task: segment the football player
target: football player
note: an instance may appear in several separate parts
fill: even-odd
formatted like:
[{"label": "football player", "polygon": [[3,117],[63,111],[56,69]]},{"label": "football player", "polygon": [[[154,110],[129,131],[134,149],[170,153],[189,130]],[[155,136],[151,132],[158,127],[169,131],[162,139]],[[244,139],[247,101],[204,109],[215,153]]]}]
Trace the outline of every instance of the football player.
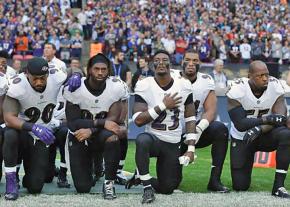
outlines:
[{"label": "football player", "polygon": [[64,90],[64,97],[67,101],[66,106],[66,117],[70,131],[69,136],[69,145],[70,165],[73,181],[78,193],[89,193],[93,183],[92,168],[92,161],[96,153],[103,152],[105,164],[105,180],[103,186],[103,195],[104,199],[115,199],[116,195],[114,186],[114,182],[120,158],[120,146],[119,137],[123,136],[124,132],[117,123],[120,116],[121,100],[127,92],[122,82],[118,79],[109,77],[110,60],[102,54],[97,54],[89,59],[87,67],[87,77],[82,79],[81,86],[73,92],[69,92],[66,86]]},{"label": "football player", "polygon": [[21,148],[23,157],[25,174],[23,181],[23,186],[27,188],[29,193],[40,193],[44,184],[49,166],[49,145],[53,144],[56,136],[60,136],[56,132],[54,136],[53,130],[58,127],[54,119],[52,119],[52,113],[56,103],[56,98],[61,86],[66,79],[66,76],[63,72],[55,70],[49,70],[47,61],[42,58],[34,58],[28,61],[26,74],[22,73],[12,78],[6,95],[4,100],[3,107],[4,119],[7,126],[4,136],[3,156],[5,164],[6,184],[6,188],[5,199],[10,200],[16,200],[19,195],[16,178],[16,170],[17,160]]},{"label": "football player", "polygon": [[[185,53],[182,63],[183,71],[183,77],[189,79],[192,85],[192,88],[195,100],[195,105],[197,122],[196,129],[198,136],[196,143],[196,148],[203,148],[211,145],[212,164],[211,169],[211,173],[207,188],[210,191],[225,193],[230,190],[222,184],[220,179],[222,172],[223,164],[226,156],[228,144],[228,130],[226,126],[221,122],[215,121],[217,109],[217,99],[215,93],[215,86],[214,81],[211,76],[203,73],[199,72],[200,63],[199,54],[192,50],[190,50]],[[185,151],[184,147],[184,143],[182,146],[182,151]]]},{"label": "football player", "polygon": [[284,187],[284,183],[288,170],[290,158],[290,129],[285,126],[287,110],[284,97],[284,90],[279,81],[275,78],[270,76],[266,64],[261,61],[253,61],[249,67],[249,78],[244,78],[236,80],[232,85],[230,89],[227,93],[228,101],[228,111],[232,122],[230,131],[231,139],[231,170],[233,189],[239,191],[246,191],[250,187],[254,156],[256,151],[263,151],[270,152],[276,150],[276,170],[274,182],[272,190],[272,195],[283,198],[290,198],[289,194]]},{"label": "football player", "polygon": [[[155,201],[154,191],[164,194],[171,194],[178,186],[182,180],[181,163],[186,165],[194,160],[195,142],[196,137],[195,130],[195,111],[193,103],[193,99],[191,85],[189,81],[183,78],[172,78],[170,74],[170,55],[165,51],[161,50],[156,52],[153,58],[155,71],[155,76],[146,78],[137,82],[135,90],[135,102],[133,110],[133,120],[137,126],[146,125],[145,132],[138,135],[136,139],[136,150],[135,159],[140,178],[144,188],[142,203],[149,203]],[[186,142],[188,146],[187,150],[182,157],[179,148],[182,131],[182,126],[180,120],[182,111],[184,114],[186,125]],[[149,171],[149,157],[156,157],[157,179],[150,176]]]}]

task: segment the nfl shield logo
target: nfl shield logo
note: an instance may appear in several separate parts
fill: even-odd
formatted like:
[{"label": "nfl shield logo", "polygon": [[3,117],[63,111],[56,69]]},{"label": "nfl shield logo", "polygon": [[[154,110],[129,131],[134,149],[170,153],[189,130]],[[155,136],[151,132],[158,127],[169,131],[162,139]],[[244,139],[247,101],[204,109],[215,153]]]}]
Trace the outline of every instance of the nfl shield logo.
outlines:
[{"label": "nfl shield logo", "polygon": [[42,95],[40,95],[40,99],[43,99],[45,97]]},{"label": "nfl shield logo", "polygon": [[97,100],[96,98],[95,103],[98,103],[98,99]]}]

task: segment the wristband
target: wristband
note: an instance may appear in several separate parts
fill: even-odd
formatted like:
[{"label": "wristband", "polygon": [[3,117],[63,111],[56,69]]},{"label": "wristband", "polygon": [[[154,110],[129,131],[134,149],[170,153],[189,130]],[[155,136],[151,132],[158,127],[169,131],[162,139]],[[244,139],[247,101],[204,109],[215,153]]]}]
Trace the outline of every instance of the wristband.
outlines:
[{"label": "wristband", "polygon": [[184,119],[186,121],[184,122],[196,121],[196,116],[191,116],[189,117],[188,117]]},{"label": "wristband", "polygon": [[22,126],[22,129],[26,131],[31,131],[34,124],[35,123],[25,122],[24,122]]},{"label": "wristband", "polygon": [[166,108],[165,104],[163,102],[158,105],[158,106],[161,111],[164,111]]},{"label": "wristband", "polygon": [[135,119],[143,112],[135,112],[137,113],[133,114],[132,119],[134,123],[135,121]]},{"label": "wristband", "polygon": [[148,112],[153,120],[154,120],[159,116],[156,112],[154,108],[150,108],[148,111]]},{"label": "wristband", "polygon": [[185,141],[196,140],[197,140],[197,134],[193,133],[189,133],[185,135],[187,136],[186,137]]},{"label": "wristband", "polygon": [[188,151],[189,152],[193,152],[194,154],[195,150],[195,146],[191,145],[189,145],[188,148],[187,152]]},{"label": "wristband", "polygon": [[209,125],[209,121],[206,119],[202,119],[198,124],[196,127],[197,127],[203,132]]}]

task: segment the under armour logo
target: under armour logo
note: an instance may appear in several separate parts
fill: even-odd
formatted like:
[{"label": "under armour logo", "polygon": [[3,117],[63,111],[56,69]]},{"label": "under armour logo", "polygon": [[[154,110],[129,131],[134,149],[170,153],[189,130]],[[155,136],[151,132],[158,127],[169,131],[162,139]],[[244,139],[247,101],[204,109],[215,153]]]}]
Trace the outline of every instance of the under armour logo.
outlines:
[{"label": "under armour logo", "polygon": [[250,130],[248,131],[248,135],[250,135],[250,136],[254,134],[254,131]]},{"label": "under armour logo", "polygon": [[282,122],[282,118],[281,117],[277,117],[276,120],[278,122]]}]

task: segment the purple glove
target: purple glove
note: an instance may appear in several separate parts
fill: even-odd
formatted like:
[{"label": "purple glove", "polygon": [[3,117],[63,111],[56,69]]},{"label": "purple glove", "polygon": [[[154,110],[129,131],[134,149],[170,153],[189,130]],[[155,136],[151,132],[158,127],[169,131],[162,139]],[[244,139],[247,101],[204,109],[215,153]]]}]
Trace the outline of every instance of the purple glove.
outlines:
[{"label": "purple glove", "polygon": [[73,73],[70,78],[69,78],[67,82],[68,88],[69,91],[72,92],[73,92],[81,86],[81,74],[79,73]]},{"label": "purple glove", "polygon": [[43,142],[47,145],[49,145],[53,143],[55,138],[52,131],[49,129],[47,127],[36,124],[34,124],[32,128],[32,133],[36,136]]}]

